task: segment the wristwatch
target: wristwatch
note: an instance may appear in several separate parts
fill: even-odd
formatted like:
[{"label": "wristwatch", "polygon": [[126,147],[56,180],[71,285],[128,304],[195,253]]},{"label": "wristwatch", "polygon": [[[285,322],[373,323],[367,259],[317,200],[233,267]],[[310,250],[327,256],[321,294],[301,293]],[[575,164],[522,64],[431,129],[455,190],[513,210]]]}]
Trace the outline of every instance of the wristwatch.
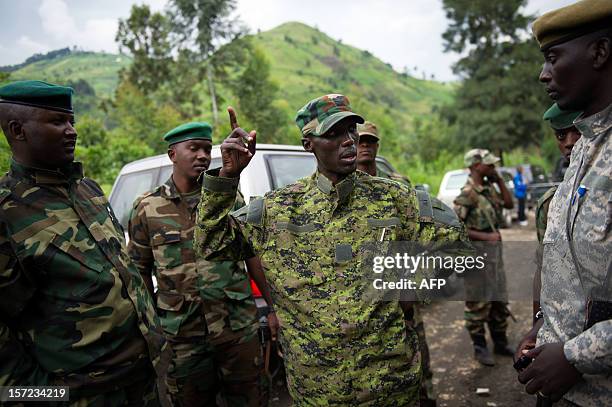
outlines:
[{"label": "wristwatch", "polygon": [[533,324],[535,324],[538,320],[543,318],[544,316],[542,309],[540,308],[536,313],[533,318]]}]

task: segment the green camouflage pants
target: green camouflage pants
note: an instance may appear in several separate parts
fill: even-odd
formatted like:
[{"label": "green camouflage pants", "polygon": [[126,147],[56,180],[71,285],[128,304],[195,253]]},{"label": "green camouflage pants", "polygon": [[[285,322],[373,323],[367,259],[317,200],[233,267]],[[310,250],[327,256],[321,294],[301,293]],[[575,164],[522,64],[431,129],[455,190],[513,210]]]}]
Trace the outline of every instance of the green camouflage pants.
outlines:
[{"label": "green camouflage pants", "polygon": [[420,305],[415,306],[414,319],[415,324],[414,328],[418,336],[421,355],[422,381],[419,393],[419,398],[422,405],[434,405],[436,399],[433,388],[433,373],[430,366],[430,358],[428,345],[426,340],[426,336],[422,314]]},{"label": "green camouflage pants", "polygon": [[465,326],[473,340],[478,339],[484,340],[485,336],[485,323],[488,324],[491,335],[494,342],[505,345],[508,343],[502,343],[506,340],[507,320],[509,313],[507,309],[507,303],[498,301],[486,302],[471,302],[469,301],[465,303],[464,319],[465,317]]},{"label": "green camouflage pants", "polygon": [[175,407],[208,406],[215,406],[218,392],[229,407],[254,406],[260,406],[266,403],[264,399],[261,349],[258,335],[249,335],[217,345],[213,345],[206,341],[198,343],[185,343],[169,342],[173,355],[166,378],[166,382],[170,398]]}]

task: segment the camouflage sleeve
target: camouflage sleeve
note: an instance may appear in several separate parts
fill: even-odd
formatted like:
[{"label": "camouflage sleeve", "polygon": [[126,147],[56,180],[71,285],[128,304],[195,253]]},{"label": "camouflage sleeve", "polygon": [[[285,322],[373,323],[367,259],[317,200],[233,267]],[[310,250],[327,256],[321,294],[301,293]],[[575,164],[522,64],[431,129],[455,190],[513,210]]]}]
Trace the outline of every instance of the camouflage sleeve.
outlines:
[{"label": "camouflage sleeve", "polygon": [[453,202],[454,206],[454,210],[458,217],[461,221],[465,221],[467,218],[470,210],[474,205],[469,193],[464,187],[461,192]]},{"label": "camouflage sleeve", "polygon": [[128,253],[133,262],[136,266],[141,275],[146,276],[152,275],[154,260],[153,252],[151,246],[145,208],[146,204],[140,199],[136,201],[130,213],[128,225],[128,231],[130,240],[128,246]]},{"label": "camouflage sleeve", "polygon": [[576,369],[585,374],[608,374],[612,373],[612,320],[607,320],[595,324],[590,328],[579,335],[568,341],[564,345],[564,353],[566,358]]},{"label": "camouflage sleeve", "polygon": [[[208,260],[245,260],[253,256],[260,246],[262,239],[264,226],[263,221],[264,216],[261,211],[255,218],[249,214],[250,220],[244,220],[230,214],[235,202],[239,179],[222,178],[218,176],[219,169],[205,171],[202,181],[202,198],[199,206],[194,236],[194,245],[197,252],[202,254]],[[241,212],[249,211],[249,206],[241,208]]]},{"label": "camouflage sleeve", "polygon": [[20,316],[23,310],[35,292],[35,285],[21,267],[14,253],[3,224],[0,239],[0,361],[0,386],[21,385],[43,385],[50,384],[49,374],[45,372],[25,349],[24,343],[10,327],[10,320],[14,320]]},{"label": "camouflage sleeve", "polygon": [[416,241],[418,238],[418,221],[419,217],[418,208],[418,201],[416,195],[415,190],[402,184],[395,184],[400,186],[399,191],[399,195],[396,201],[399,208],[398,212],[400,215],[401,224],[402,228],[401,239],[407,241]]}]

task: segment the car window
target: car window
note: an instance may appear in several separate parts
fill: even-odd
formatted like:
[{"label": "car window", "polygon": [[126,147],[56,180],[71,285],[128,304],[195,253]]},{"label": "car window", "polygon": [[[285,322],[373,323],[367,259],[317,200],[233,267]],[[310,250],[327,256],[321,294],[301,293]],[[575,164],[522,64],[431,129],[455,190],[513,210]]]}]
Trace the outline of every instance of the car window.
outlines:
[{"label": "car window", "polygon": [[271,154],[264,156],[267,164],[272,188],[277,189],[293,183],[299,179],[312,174],[316,169],[316,162],[313,155],[296,155]]},{"label": "car window", "polygon": [[120,175],[116,187],[116,191],[113,191],[113,195],[111,203],[113,209],[117,217],[122,225],[127,229],[128,217],[134,201],[138,196],[148,191],[152,190],[155,186],[159,170],[155,167],[154,169]]},{"label": "car window", "polygon": [[468,177],[468,173],[463,173],[459,174],[454,174],[449,177],[447,182],[446,189],[460,189],[464,186],[466,182]]}]

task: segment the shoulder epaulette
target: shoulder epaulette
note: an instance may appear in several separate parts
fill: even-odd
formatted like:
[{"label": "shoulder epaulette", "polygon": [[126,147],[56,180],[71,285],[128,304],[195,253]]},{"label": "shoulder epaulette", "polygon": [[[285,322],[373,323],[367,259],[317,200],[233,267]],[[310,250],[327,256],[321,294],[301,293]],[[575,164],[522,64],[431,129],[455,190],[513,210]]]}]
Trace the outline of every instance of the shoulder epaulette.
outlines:
[{"label": "shoulder epaulette", "polygon": [[164,185],[160,185],[153,190],[152,191],[148,191],[137,197],[134,201],[132,207],[134,209],[136,209],[144,199],[152,195],[158,191]]},{"label": "shoulder epaulette", "polygon": [[460,227],[461,223],[458,218],[455,212],[440,200],[431,196],[428,192],[421,190],[416,190],[417,197],[419,204],[419,220],[422,222],[426,222],[442,224],[447,226],[456,227]]},{"label": "shoulder epaulette", "polygon": [[256,225],[262,225],[263,212],[265,200],[261,197],[258,197],[251,200],[249,204],[233,212],[231,215],[240,221]]}]

